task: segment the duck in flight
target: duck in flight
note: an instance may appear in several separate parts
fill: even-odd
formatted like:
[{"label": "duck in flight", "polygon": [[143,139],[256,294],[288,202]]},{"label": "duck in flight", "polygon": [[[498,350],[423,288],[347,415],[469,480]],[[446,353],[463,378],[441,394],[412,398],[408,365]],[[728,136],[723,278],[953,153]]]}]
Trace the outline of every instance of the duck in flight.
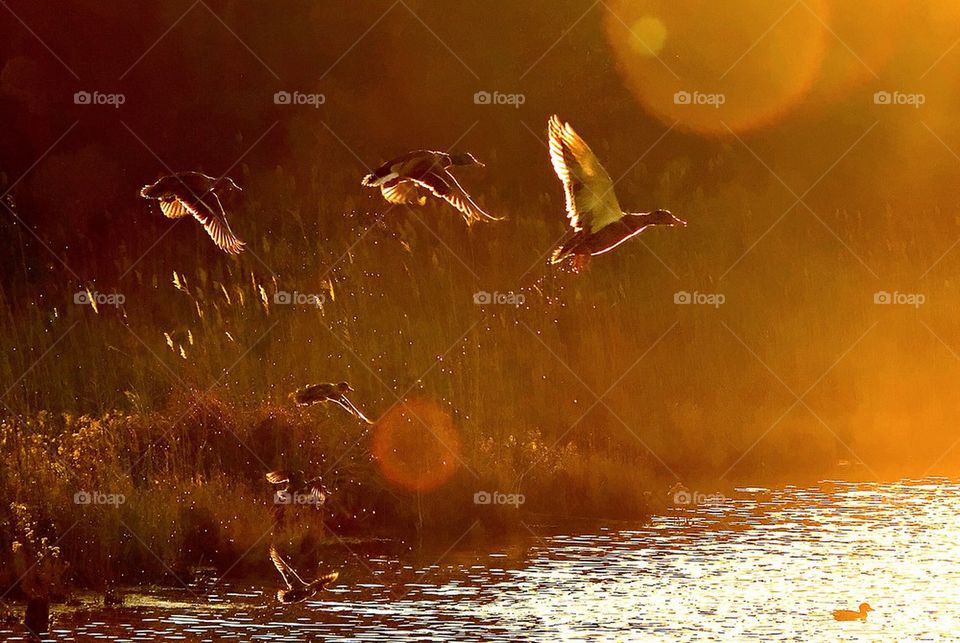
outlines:
[{"label": "duck in flight", "polygon": [[285,604],[295,603],[310,599],[336,581],[339,575],[338,571],[327,573],[308,583],[304,581],[290,565],[281,557],[275,546],[271,545],[270,552],[271,560],[283,579],[286,587],[278,590],[276,595],[278,602]]},{"label": "duck in flight", "polygon": [[859,605],[858,611],[846,610],[837,610],[833,611],[833,618],[838,621],[866,620],[868,612],[874,611],[872,607],[867,603],[863,603]]},{"label": "duck in flight", "polygon": [[309,385],[299,389],[295,392],[290,394],[290,398],[299,406],[306,406],[314,404],[331,402],[339,406],[358,419],[368,424],[374,424],[352,402],[345,394],[354,390],[348,382],[343,381],[336,384],[332,383],[324,383]]},{"label": "duck in flight", "polygon": [[308,479],[302,470],[290,470],[282,469],[266,473],[265,478],[275,487],[273,514],[276,525],[282,524],[284,520],[286,507],[291,504],[311,504],[318,510],[323,506],[330,493],[322,483],[320,475]]},{"label": "duck in flight", "polygon": [[424,205],[426,201],[425,192],[445,200],[462,214],[468,226],[478,221],[495,221],[500,219],[485,212],[462,187],[449,169],[455,166],[485,166],[470,153],[451,154],[427,150],[415,150],[387,162],[362,179],[362,185],[369,187],[379,187],[384,198],[392,204],[411,204]]},{"label": "duck in flight", "polygon": [[300,497],[309,499],[309,503],[314,505],[318,508],[324,504],[329,492],[322,483],[321,476],[307,478],[302,470],[290,470],[283,469],[269,472],[265,476],[268,481],[275,486],[278,496],[283,493],[285,498],[295,498]]},{"label": "duck in flight", "polygon": [[159,201],[161,212],[168,218],[177,219],[190,215],[201,223],[211,238],[220,249],[230,254],[239,254],[243,249],[245,243],[239,240],[228,224],[220,197],[231,191],[242,191],[230,177],[214,178],[199,172],[183,172],[163,177],[154,183],[143,187],[140,192],[140,196],[146,199]]},{"label": "duck in flight", "polygon": [[606,253],[653,225],[686,226],[685,222],[666,210],[660,209],[646,213],[631,213],[622,211],[614,191],[613,181],[587,144],[573,129],[569,123],[562,122],[557,115],[552,115],[548,123],[549,148],[552,165],[564,188],[567,214],[573,235],[553,252],[550,261],[553,265],[571,259]]}]

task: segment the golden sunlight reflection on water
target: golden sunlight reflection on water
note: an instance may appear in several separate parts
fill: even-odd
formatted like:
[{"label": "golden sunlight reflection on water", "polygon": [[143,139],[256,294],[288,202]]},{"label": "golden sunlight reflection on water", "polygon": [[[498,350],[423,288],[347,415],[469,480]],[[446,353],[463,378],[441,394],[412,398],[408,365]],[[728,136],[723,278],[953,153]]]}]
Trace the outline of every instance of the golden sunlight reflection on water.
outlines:
[{"label": "golden sunlight reflection on water", "polygon": [[[276,580],[270,576],[262,586],[232,586],[187,610],[179,603],[147,603],[57,626],[56,640],[121,640],[188,639],[291,641],[307,639],[385,641],[437,639],[476,640],[794,640],[805,641],[946,640],[956,638],[960,623],[960,485],[943,479],[882,484],[824,482],[814,487],[777,490],[743,489],[720,503],[679,510],[632,529],[600,527],[581,533],[538,527],[541,536],[481,550],[459,547],[434,563],[444,550],[411,558],[375,554],[345,570],[344,582],[320,600],[281,609],[270,602]],[[834,622],[829,615],[834,608],[854,608],[866,600],[876,609],[866,622]],[[20,639],[0,629],[3,640]],[[165,600],[186,599],[184,592]]]}]

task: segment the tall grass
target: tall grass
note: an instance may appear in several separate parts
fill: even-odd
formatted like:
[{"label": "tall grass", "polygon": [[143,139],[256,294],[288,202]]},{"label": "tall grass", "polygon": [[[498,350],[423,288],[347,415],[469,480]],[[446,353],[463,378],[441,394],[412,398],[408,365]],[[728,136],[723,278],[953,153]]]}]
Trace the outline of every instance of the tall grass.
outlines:
[{"label": "tall grass", "polygon": [[[57,539],[76,581],[88,583],[179,574],[186,566],[211,562],[225,569],[255,560],[272,537],[310,544],[319,532],[330,538],[373,530],[458,529],[477,519],[494,523],[526,512],[573,516],[632,517],[654,508],[677,477],[688,484],[716,485],[719,478],[779,480],[832,473],[838,460],[864,461],[860,474],[921,473],[944,453],[937,470],[955,466],[949,428],[957,417],[948,345],[960,346],[948,301],[952,281],[936,274],[923,285],[930,305],[921,311],[873,305],[873,292],[898,288],[910,276],[902,266],[929,258],[921,240],[937,237],[933,227],[900,236],[889,212],[867,227],[857,213],[835,212],[829,221],[855,253],[886,277],[878,283],[826,229],[796,211],[756,249],[749,248],[781,210],[767,192],[723,184],[715,196],[682,192],[682,169],[668,170],[654,198],[691,221],[686,230],[655,230],[592,263],[581,275],[546,268],[544,255],[563,231],[561,195],[527,193],[510,184],[480,198],[506,222],[469,228],[444,206],[388,209],[376,196],[358,195],[347,172],[330,176],[317,166],[304,175],[240,176],[245,198],[230,204],[234,229],[251,249],[236,259],[221,254],[193,221],[181,221],[149,252],[167,221],[130,211],[144,237],[127,246],[100,239],[69,260],[84,282],[33,276],[30,268],[56,262],[32,243],[22,271],[0,288],[3,350],[0,363],[7,417],[0,429],[0,499],[29,507],[41,529]],[[286,395],[304,383],[345,379],[354,384],[356,402],[376,419],[411,397],[429,402],[449,418],[459,447],[454,475],[429,488],[410,489],[387,477],[360,425],[335,409],[292,409]],[[321,471],[335,489],[335,509],[300,513],[271,536],[272,508],[263,473],[279,466]],[[527,501],[520,513],[473,505],[472,495],[481,490],[522,493]],[[125,496],[118,508],[77,505],[73,495],[85,489]],[[724,293],[721,307],[674,304],[676,291]],[[120,306],[73,304],[78,291],[123,294]],[[522,294],[520,306],[475,304],[478,291]],[[277,297],[283,292],[316,296],[317,303],[285,306]],[[12,535],[0,530],[1,558],[9,555]],[[419,434],[424,449],[436,438],[428,425]],[[623,188],[623,203],[650,200]]]}]

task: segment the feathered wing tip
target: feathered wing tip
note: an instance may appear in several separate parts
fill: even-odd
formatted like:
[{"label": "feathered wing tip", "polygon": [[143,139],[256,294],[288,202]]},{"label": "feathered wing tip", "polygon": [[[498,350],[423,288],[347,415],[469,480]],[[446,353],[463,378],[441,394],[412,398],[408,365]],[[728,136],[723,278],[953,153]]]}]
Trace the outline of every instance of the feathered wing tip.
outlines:
[{"label": "feathered wing tip", "polygon": [[290,476],[289,472],[285,470],[278,470],[276,471],[272,471],[265,474],[265,478],[272,484],[278,484],[289,481]]},{"label": "feathered wing tip", "polygon": [[339,576],[339,572],[340,571],[336,570],[320,576],[317,580],[321,583],[321,585],[325,587],[330,584],[331,584],[337,580]]},{"label": "feathered wing tip", "polygon": [[557,247],[552,253],[549,260],[549,264],[554,265],[561,263],[566,257],[564,247]]}]

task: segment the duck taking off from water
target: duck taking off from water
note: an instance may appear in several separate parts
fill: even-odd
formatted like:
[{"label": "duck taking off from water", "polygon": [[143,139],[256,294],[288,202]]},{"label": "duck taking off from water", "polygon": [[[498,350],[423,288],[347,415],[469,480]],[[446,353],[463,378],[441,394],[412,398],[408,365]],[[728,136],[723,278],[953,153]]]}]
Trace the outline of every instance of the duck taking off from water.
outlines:
[{"label": "duck taking off from water", "polygon": [[874,611],[872,607],[867,603],[861,603],[857,611],[847,610],[837,610],[833,611],[833,619],[841,621],[866,620],[868,612]]},{"label": "duck taking off from water", "polygon": [[198,172],[183,172],[161,178],[152,184],[144,186],[140,192],[140,196],[146,199],[158,201],[162,213],[168,218],[177,219],[190,215],[202,224],[211,238],[221,250],[230,254],[239,254],[243,249],[245,243],[239,240],[228,224],[220,196],[232,191],[242,191],[229,176],[217,179]]},{"label": "duck taking off from water", "polygon": [[271,544],[270,553],[271,560],[283,579],[287,589],[279,588],[276,595],[278,602],[285,604],[297,603],[313,597],[338,579],[339,571],[334,571],[323,575],[311,582],[307,583],[296,572],[279,554],[275,547]]},{"label": "duck taking off from water", "polygon": [[485,166],[469,153],[450,154],[443,152],[424,150],[415,150],[387,162],[363,178],[362,185],[369,187],[380,187],[384,199],[393,204],[411,204],[424,205],[426,201],[424,190],[448,202],[463,215],[468,226],[478,221],[493,221],[501,220],[487,213],[475,203],[449,170],[453,166]]},{"label": "duck taking off from water", "polygon": [[686,222],[678,218],[666,210],[660,209],[647,213],[631,213],[622,211],[616,196],[612,180],[588,145],[573,129],[569,123],[563,123],[556,114],[549,119],[548,128],[550,157],[554,170],[564,187],[567,215],[574,234],[552,253],[550,263],[557,264],[569,258],[585,257],[606,253],[653,225],[686,226]]},{"label": "duck taking off from water", "polygon": [[314,404],[331,402],[339,406],[355,417],[368,424],[374,424],[347,397],[345,393],[355,391],[347,382],[343,381],[336,384],[332,383],[323,383],[306,386],[289,395],[298,406],[306,406]]}]

